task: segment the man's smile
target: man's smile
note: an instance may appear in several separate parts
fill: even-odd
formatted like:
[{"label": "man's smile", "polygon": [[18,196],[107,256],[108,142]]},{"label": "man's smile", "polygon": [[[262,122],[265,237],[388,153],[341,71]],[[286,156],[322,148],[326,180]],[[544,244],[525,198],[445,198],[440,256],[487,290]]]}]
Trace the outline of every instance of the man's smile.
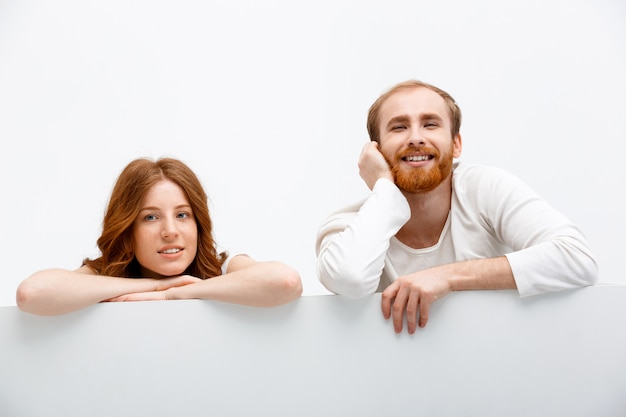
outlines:
[{"label": "man's smile", "polygon": [[434,156],[432,155],[428,155],[422,154],[424,155],[409,155],[402,157],[403,162],[404,161],[411,162],[415,162],[426,161],[434,158]]}]

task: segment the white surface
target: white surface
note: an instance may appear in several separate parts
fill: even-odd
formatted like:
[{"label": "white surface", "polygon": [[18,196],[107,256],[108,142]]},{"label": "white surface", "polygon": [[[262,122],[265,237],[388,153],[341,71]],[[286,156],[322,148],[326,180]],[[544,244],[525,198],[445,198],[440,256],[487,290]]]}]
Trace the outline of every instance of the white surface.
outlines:
[{"label": "white surface", "polygon": [[0,179],[2,187],[0,261],[4,269],[0,286],[0,305],[14,305],[15,287],[35,270],[52,267],[75,269],[84,257],[97,255],[95,244],[107,198],[119,171],[136,156],[175,156],[187,162],[203,180],[211,199],[217,239],[223,246],[239,248],[262,260],[277,259],[296,267],[303,277],[305,294],[325,294],[315,275],[314,240],[318,225],[330,212],[367,194],[355,164],[366,137],[365,121],[367,108],[382,91],[399,81],[415,77],[447,89],[458,101],[463,111],[464,161],[495,164],[516,173],[583,228],[598,258],[602,282],[625,282],[623,254],[626,225],[620,191],[626,172],[622,159],[626,127],[626,5],[620,0],[503,2],[496,0],[398,1],[376,2],[341,0],[308,2],[243,0],[239,1],[83,0],[0,0]]},{"label": "white surface", "polygon": [[379,294],[358,301],[336,296],[310,296],[276,309],[258,309],[197,300],[157,302],[101,304],[76,313],[48,318],[29,315],[13,307],[0,307],[0,413],[3,417],[160,416],[416,416],[481,416],[622,417],[626,411],[626,302],[626,287],[595,287],[520,300],[512,290],[455,293],[435,303],[428,326],[413,335],[394,335],[391,323],[382,319]]}]

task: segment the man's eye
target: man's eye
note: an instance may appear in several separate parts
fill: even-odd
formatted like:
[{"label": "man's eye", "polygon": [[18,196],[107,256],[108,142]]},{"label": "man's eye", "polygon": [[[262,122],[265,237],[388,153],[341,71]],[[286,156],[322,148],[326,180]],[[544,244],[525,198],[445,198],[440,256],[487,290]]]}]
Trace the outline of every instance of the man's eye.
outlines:
[{"label": "man's eye", "polygon": [[434,127],[438,127],[438,124],[434,122],[430,122],[425,124],[425,127],[430,128]]},{"label": "man's eye", "polygon": [[395,125],[397,126],[393,126],[391,130],[402,130],[407,128],[403,125]]}]

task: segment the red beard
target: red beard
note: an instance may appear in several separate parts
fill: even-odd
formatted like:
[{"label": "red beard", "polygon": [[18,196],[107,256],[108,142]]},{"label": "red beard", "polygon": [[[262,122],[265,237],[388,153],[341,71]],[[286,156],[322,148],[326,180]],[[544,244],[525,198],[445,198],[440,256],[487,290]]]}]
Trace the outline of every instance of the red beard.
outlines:
[{"label": "red beard", "polygon": [[[451,174],[453,163],[452,144],[448,152],[441,155],[435,148],[425,147],[426,146],[417,147],[410,145],[404,150],[400,151],[395,155],[393,163],[389,163],[397,186],[402,190],[409,193],[425,193],[434,189],[438,186]],[[436,166],[429,168],[413,168],[403,169],[401,166],[402,158],[407,155],[416,152],[427,153],[433,155]]]}]

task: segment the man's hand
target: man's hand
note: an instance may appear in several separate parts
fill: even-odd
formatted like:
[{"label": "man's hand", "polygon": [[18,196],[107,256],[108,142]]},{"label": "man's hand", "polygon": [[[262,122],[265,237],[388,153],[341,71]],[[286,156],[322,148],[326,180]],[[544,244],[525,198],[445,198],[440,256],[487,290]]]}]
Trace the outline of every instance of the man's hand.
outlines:
[{"label": "man's hand", "polygon": [[358,164],[359,168],[359,174],[366,183],[370,190],[373,188],[377,180],[381,178],[386,178],[393,182],[394,182],[394,178],[388,163],[379,149],[377,142],[371,141],[365,145],[360,155]]},{"label": "man's hand", "polygon": [[494,258],[476,259],[442,265],[399,277],[396,281],[386,288],[382,294],[382,308],[383,314],[386,319],[393,317],[394,328],[397,333],[402,331],[403,316],[406,310],[408,330],[411,334],[416,331],[417,316],[419,312],[419,327],[423,327],[427,324],[430,305],[436,300],[443,297],[452,291],[498,289],[513,289],[517,288],[508,259],[504,256]]},{"label": "man's hand", "polygon": [[419,313],[419,327],[423,328],[427,324],[430,305],[436,300],[445,296],[452,290],[444,274],[440,273],[441,268],[433,268],[400,277],[382,292],[382,309],[385,319],[393,318],[394,328],[396,333],[402,332],[403,318],[406,312],[408,331],[411,335],[416,332],[417,318]]}]

